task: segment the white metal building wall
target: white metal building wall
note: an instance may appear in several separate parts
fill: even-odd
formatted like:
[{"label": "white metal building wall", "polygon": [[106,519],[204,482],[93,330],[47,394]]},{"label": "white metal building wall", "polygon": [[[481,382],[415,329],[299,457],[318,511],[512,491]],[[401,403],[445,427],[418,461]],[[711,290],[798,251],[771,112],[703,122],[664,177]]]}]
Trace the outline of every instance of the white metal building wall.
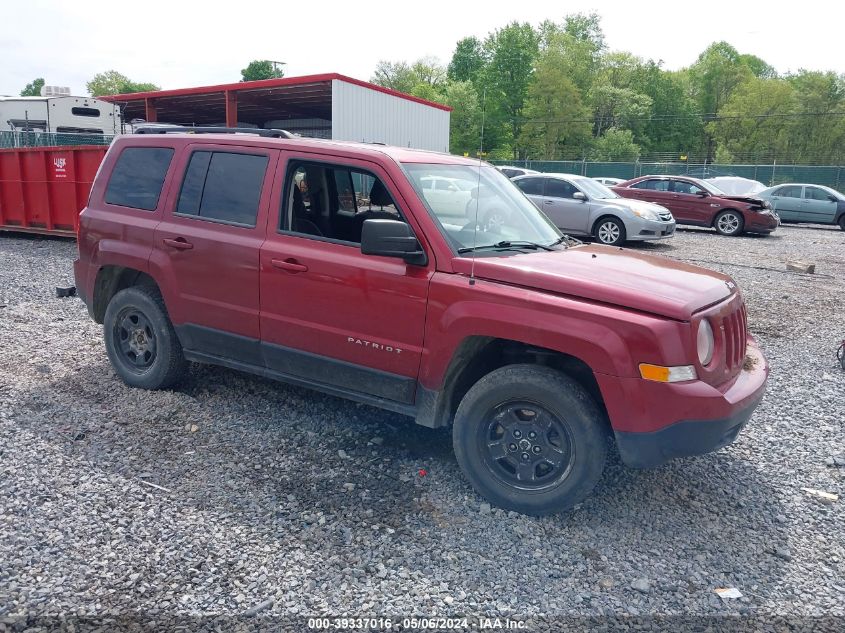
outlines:
[{"label": "white metal building wall", "polygon": [[365,142],[378,142],[397,146],[448,152],[450,112],[420,103],[335,79],[332,83],[332,139]]}]

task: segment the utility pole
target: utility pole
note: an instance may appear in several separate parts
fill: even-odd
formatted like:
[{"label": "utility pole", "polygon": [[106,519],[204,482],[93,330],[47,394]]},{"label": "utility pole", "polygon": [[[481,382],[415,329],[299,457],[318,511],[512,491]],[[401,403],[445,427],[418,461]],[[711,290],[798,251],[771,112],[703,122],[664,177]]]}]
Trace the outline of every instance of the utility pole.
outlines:
[{"label": "utility pole", "polygon": [[286,65],[286,62],[281,61],[269,60],[265,60],[269,62],[273,65],[273,69],[274,75],[277,71],[277,65],[281,66]]}]

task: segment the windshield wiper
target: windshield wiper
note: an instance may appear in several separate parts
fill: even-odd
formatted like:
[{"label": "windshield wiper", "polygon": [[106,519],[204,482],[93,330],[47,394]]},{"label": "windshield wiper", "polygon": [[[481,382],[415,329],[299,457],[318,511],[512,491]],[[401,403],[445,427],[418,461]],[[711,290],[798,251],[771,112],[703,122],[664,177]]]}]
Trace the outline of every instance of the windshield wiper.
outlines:
[{"label": "windshield wiper", "polygon": [[511,241],[505,240],[494,244],[482,245],[471,247],[465,247],[458,249],[458,253],[461,254],[474,251],[491,249],[506,250],[528,249],[535,250],[540,249],[548,251],[554,250],[548,246],[529,241],[515,240]]},{"label": "windshield wiper", "polygon": [[576,245],[583,244],[582,241],[570,236],[564,233],[560,238],[548,246],[550,247],[562,244],[562,243],[566,242],[567,249],[571,245]]}]

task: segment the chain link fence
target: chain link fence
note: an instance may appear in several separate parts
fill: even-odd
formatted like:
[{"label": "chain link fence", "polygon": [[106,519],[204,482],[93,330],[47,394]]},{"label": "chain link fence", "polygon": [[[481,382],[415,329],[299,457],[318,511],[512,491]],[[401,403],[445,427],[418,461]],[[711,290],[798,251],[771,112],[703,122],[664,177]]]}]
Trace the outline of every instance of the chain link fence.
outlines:
[{"label": "chain link fence", "polygon": [[7,148],[64,146],[108,145],[113,141],[114,135],[75,133],[52,133],[32,131],[0,131],[0,149]]},{"label": "chain link fence", "polygon": [[497,161],[490,161],[498,165],[509,165],[531,169],[547,173],[562,173],[577,174],[590,177],[611,177],[629,179],[649,174],[670,175],[687,175],[700,178],[706,178],[720,176],[736,176],[757,180],[768,186],[789,182],[816,184],[828,186],[841,191],[845,188],[845,166],[782,165],[776,164],[751,164],[747,165],[696,163],[660,162],[611,162],[571,161]]}]

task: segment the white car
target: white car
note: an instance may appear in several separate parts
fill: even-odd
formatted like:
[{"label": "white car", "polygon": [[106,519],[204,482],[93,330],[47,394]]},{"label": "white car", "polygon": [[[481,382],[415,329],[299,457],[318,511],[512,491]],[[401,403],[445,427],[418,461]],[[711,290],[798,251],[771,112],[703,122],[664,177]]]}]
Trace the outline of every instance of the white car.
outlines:
[{"label": "white car", "polygon": [[624,179],[611,177],[593,177],[592,179],[608,187],[612,187],[620,184],[625,181]]},{"label": "white car", "polygon": [[432,207],[436,208],[442,213],[459,217],[466,217],[466,207],[472,196],[472,191],[476,183],[460,179],[436,176],[427,176],[420,179],[423,195]]},{"label": "white car", "polygon": [[526,168],[511,166],[496,166],[496,169],[501,172],[509,178],[512,179],[516,177],[531,174],[537,174],[541,172]]}]

